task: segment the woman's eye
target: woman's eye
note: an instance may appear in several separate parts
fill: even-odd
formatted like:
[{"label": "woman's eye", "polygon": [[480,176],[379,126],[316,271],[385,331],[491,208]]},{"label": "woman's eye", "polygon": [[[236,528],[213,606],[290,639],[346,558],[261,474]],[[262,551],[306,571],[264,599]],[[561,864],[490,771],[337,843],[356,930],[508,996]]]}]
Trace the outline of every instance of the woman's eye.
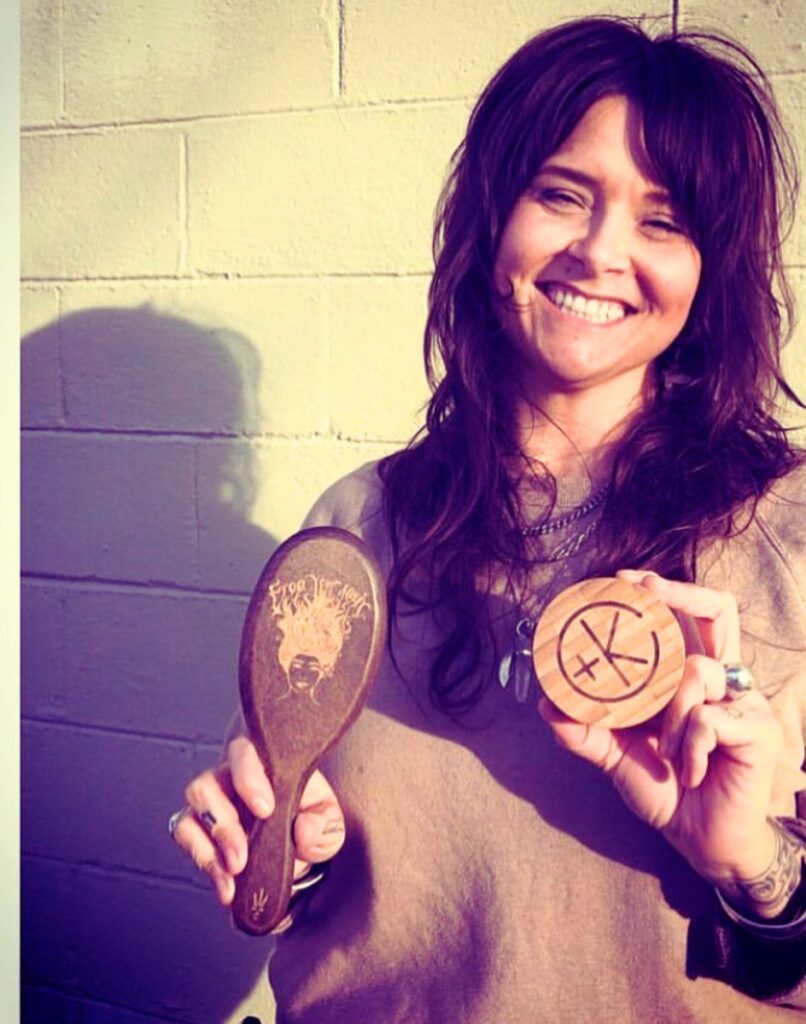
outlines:
[{"label": "woman's eye", "polygon": [[538,197],[545,205],[559,209],[570,207],[584,207],[584,200],[578,195],[568,191],[560,189],[545,188],[538,191]]},{"label": "woman's eye", "polygon": [[644,222],[645,226],[656,232],[667,234],[675,234],[679,235],[685,233],[683,229],[677,222],[672,219],[663,217],[648,218]]}]

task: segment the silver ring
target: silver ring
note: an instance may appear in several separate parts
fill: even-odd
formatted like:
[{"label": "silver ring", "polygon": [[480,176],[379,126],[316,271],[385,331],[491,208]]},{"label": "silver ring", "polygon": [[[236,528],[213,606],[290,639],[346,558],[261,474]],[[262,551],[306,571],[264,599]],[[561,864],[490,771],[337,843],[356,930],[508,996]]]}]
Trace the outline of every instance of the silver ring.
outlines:
[{"label": "silver ring", "polygon": [[738,663],[724,665],[726,689],[726,699],[733,700],[740,698],[754,688],[754,678],[750,670]]},{"label": "silver ring", "polygon": [[209,810],[205,810],[198,815],[200,822],[208,832],[212,832],[217,823],[217,819],[215,817]]},{"label": "silver ring", "polygon": [[191,812],[191,808],[186,805],[171,815],[168,821],[168,829],[169,835],[173,838],[175,832],[181,820]]}]

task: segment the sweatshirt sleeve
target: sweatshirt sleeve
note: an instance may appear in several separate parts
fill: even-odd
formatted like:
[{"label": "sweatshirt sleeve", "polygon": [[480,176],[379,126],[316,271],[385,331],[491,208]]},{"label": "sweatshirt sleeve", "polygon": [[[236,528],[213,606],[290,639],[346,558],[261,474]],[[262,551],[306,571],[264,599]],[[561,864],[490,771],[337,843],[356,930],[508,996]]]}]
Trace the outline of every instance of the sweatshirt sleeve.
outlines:
[{"label": "sweatshirt sleeve", "polygon": [[[757,660],[756,677],[784,727],[784,747],[775,778],[773,814],[806,847],[806,780],[804,750],[806,730],[806,469],[802,466],[787,478],[777,482],[759,507],[754,528],[739,538],[744,556],[735,563],[747,585],[742,615],[744,628],[750,622],[748,649]],[[806,1017],[806,869],[804,869],[790,928],[749,928],[732,919],[715,900],[711,932],[719,972],[732,986],[760,1000],[800,1010]],[[768,597],[764,614],[756,614],[762,590]]]}]

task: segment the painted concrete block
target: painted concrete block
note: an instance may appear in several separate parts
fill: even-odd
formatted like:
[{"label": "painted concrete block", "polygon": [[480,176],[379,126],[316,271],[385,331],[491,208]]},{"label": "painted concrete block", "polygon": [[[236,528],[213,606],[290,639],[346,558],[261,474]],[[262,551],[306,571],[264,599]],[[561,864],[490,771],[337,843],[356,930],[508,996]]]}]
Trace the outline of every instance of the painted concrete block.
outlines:
[{"label": "painted concrete block", "polygon": [[129,589],[91,589],[25,580],[22,590],[22,703],[23,715],[142,732],[151,735],[219,744],[237,700],[237,660],[246,599]]},{"label": "painted concrete block", "polygon": [[27,0],[19,5],[20,23],[21,93],[20,119],[23,126],[54,124],[60,120],[62,114],[61,31],[62,5],[54,0]]},{"label": "painted concrete block", "polygon": [[169,816],[182,802],[183,789],[192,776],[190,745],[121,733],[51,723],[23,721],[21,736],[22,789],[21,796],[22,851],[29,855],[187,878],[193,872],[169,839],[166,826]]},{"label": "painted concrete block", "polygon": [[[256,486],[249,507],[249,517],[253,524],[279,542],[298,530],[312,504],[331,483],[366,462],[389,453],[400,445],[387,442],[347,442],[329,438],[304,440],[280,439],[253,444],[244,452],[245,442],[220,442],[233,459],[241,458],[251,460]],[[219,512],[215,505],[215,482],[220,476],[219,461],[224,455],[216,455],[211,445],[199,450],[199,491],[200,513],[199,558],[202,578],[211,579],[217,570],[217,538],[223,534]],[[251,580],[250,589],[270,552],[268,550]]]},{"label": "painted concrete block", "polygon": [[256,358],[244,343],[238,346],[235,338],[159,310],[149,303],[124,306],[116,294],[94,295],[109,303],[67,314],[61,324],[66,400],[69,426],[81,428],[189,432],[220,431],[231,433],[241,429],[244,381],[249,379],[249,365],[255,366]]},{"label": "painted concrete block", "polygon": [[283,274],[429,271],[431,266],[430,245],[433,209],[450,154],[460,140],[468,113],[461,103],[425,107],[321,111],[195,126],[189,128],[189,262],[196,271],[241,274]]},{"label": "painted concrete block", "polygon": [[249,595],[263,566],[276,546],[278,538],[253,519],[253,509],[263,482],[263,469],[256,457],[256,449],[253,443],[209,439],[197,444],[198,556],[199,583],[204,588]]},{"label": "painted concrete block", "polygon": [[21,934],[20,951],[23,985],[69,988],[76,986],[80,953],[74,926],[82,912],[79,895],[76,890],[76,871],[73,866],[63,862],[23,856],[21,860]]},{"label": "painted concrete block", "polygon": [[176,270],[179,254],[178,192],[179,140],[171,131],[104,132],[23,137],[21,148],[22,178],[21,215],[22,246],[21,263],[23,278],[73,278],[168,274]]},{"label": "painted concrete block", "polygon": [[[345,7],[345,95],[351,100],[476,96],[497,68],[525,41],[539,31],[571,18],[598,13],[613,13],[613,4],[592,2],[582,5],[576,0],[555,0],[550,4],[536,4],[530,0],[505,0],[496,4],[494,12],[485,0],[464,0],[460,6],[452,0],[435,0],[429,3],[377,3],[372,0],[347,0]],[[667,22],[671,5],[665,0],[621,0],[617,13],[626,16],[646,15]]]},{"label": "painted concrete block", "polygon": [[125,1007],[112,1004],[105,1004],[90,1000],[83,1000],[82,1005],[82,1015],[81,1024],[173,1024],[172,1019],[166,1016],[155,1016],[151,1013],[142,1014]]},{"label": "painted concrete block", "polygon": [[21,625],[20,658],[21,675],[20,690],[20,707],[23,715],[60,719],[67,715],[66,680],[65,667],[69,651],[65,629],[64,589],[43,586],[23,579],[20,595],[20,617]]},{"label": "painted concrete block", "polygon": [[31,285],[22,287],[20,294],[20,326],[23,339],[45,328],[54,327],[58,319],[60,298],[58,288],[46,285]]},{"label": "painted concrete block", "polygon": [[[78,966],[81,986],[98,1000],[124,1005],[133,1010],[192,1024],[202,1021],[223,1021],[244,998],[264,971],[272,940],[249,938],[233,931],[228,915],[205,890],[173,887],[168,883],[144,878],[108,875],[98,872],[84,872],[76,883],[85,909],[75,928],[83,952]],[[146,941],[131,943],[131,935],[147,937]]]},{"label": "painted concrete block", "polygon": [[21,291],[21,325],[23,340],[20,359],[21,379],[21,419],[23,427],[49,427],[60,426],[64,423],[58,322],[59,296],[57,289],[48,287],[26,287]]},{"label": "painted concrete block", "polygon": [[332,431],[340,436],[356,439],[381,439],[406,442],[422,422],[421,408],[429,394],[423,366],[422,343],[426,314],[427,277],[339,279],[331,281],[329,290],[330,360],[330,393]]},{"label": "painted concrete block", "polygon": [[[781,110],[785,124],[793,139],[801,174],[806,166],[806,73],[793,75],[778,76],[773,79],[773,85]],[[802,188],[799,206],[791,234],[785,246],[785,255],[788,263],[806,266],[806,198]],[[802,66],[806,72],[806,54]]]},{"label": "painted concrete block", "polygon": [[22,986],[22,1024],[106,1024],[174,1024],[173,1019],[166,1017],[140,1014],[121,1006],[100,1003],[52,989]]},{"label": "painted concrete block", "polygon": [[802,71],[806,65],[806,33],[803,20],[803,6],[800,0],[741,0],[735,4],[724,0],[681,0],[679,7],[679,26],[681,30],[707,30],[727,33],[748,47],[767,73],[786,71]]},{"label": "painted concrete block", "polygon": [[57,1021],[61,1024],[84,1024],[83,1009],[83,1001],[79,998],[68,995],[63,992],[51,989],[22,985],[21,990],[21,1021],[25,1024],[47,1024]]},{"label": "painted concrete block", "polygon": [[98,0],[85,0],[65,7],[65,43],[66,112],[71,123],[97,123],[247,112],[326,102],[333,96],[337,61],[337,3],[312,0],[238,0],[177,0],[170,4],[111,4]]},{"label": "painted concrete block", "polygon": [[65,631],[71,650],[66,664],[65,697],[68,714],[76,720],[99,725],[122,725],[149,733],[218,743],[230,718],[237,695],[237,669],[241,627],[246,608],[246,599],[175,594],[84,592],[65,596]]},{"label": "painted concrete block", "polygon": [[[783,351],[783,366],[788,380],[802,400],[806,401],[806,267],[802,267],[790,272],[790,277],[800,312],[795,331],[789,344]],[[800,444],[806,444],[806,412],[793,405],[788,409],[786,421],[789,425],[800,428]]]},{"label": "painted concrete block", "polygon": [[90,435],[24,435],[22,446],[22,568],[27,572],[102,579],[193,584],[196,578],[196,526],[194,508],[194,456],[191,444],[155,439]]},{"label": "painted concrete block", "polygon": [[63,358],[70,426],[222,434],[301,433],[325,430],[328,385],[323,284],[318,281],[241,281],[64,285]]}]

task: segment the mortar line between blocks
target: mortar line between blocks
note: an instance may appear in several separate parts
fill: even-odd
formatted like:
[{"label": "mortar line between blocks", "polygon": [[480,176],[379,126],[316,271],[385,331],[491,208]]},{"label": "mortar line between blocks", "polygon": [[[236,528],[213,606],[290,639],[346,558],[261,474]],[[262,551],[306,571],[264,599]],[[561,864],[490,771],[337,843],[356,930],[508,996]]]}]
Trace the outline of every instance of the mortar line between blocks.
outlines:
[{"label": "mortar line between blocks", "polygon": [[[86,733],[97,735],[123,737],[135,740],[140,740],[159,746],[177,747],[181,749],[188,749],[195,753],[205,748],[220,749],[221,739],[186,737],[169,734],[158,734],[106,725],[98,725],[72,720],[26,714],[22,714],[20,718],[21,726],[31,725],[48,727],[78,733]],[[222,726],[222,735],[227,723],[224,722]]]},{"label": "mortar line between blocks", "polygon": [[156,1024],[187,1024],[188,1018],[161,1013],[156,1016],[149,1011],[133,1008],[130,1004],[116,1003],[100,998],[96,995],[83,993],[71,988],[65,988],[55,984],[38,982],[34,983],[23,980],[22,987],[33,992],[44,992],[58,994],[81,1004],[82,1008],[86,1005],[118,1010],[123,1010],[136,1015],[144,1021],[152,1021]]},{"label": "mortar line between blocks", "polygon": [[146,594],[151,597],[162,597],[219,600],[240,603],[248,599],[251,591],[247,589],[239,590],[231,590],[197,587],[164,581],[156,582],[79,576],[49,572],[40,572],[23,571],[20,578],[27,586],[56,587],[84,592],[127,594]]},{"label": "mortar line between blocks", "polygon": [[389,270],[377,269],[340,271],[330,270],[307,270],[270,273],[196,272],[191,276],[133,274],[112,276],[97,275],[82,277],[45,277],[29,276],[21,278],[21,285],[28,286],[63,285],[77,287],[92,285],[158,284],[172,287],[224,283],[265,283],[295,281],[306,283],[331,280],[380,279],[395,279],[406,280],[417,278],[429,281],[433,270],[423,268],[406,270]]},{"label": "mortar line between blocks", "polygon": [[[330,282],[325,282],[323,290],[324,294],[324,305],[325,313],[322,332],[324,351],[324,357],[323,364],[326,368],[328,382],[333,379],[333,348],[331,308],[332,292]],[[324,434],[331,435],[333,423],[333,389],[325,386],[324,391],[325,400],[324,407]]]},{"label": "mortar line between blocks", "polygon": [[338,95],[341,99],[345,93],[345,59],[346,37],[346,0],[338,0]]},{"label": "mortar line between blocks", "polygon": [[679,0],[672,0],[672,9],[671,13],[672,29],[672,35],[676,37],[679,31]]},{"label": "mortar line between blocks", "polygon": [[188,140],[186,132],[181,132],[179,136],[178,199],[179,245],[177,273],[180,277],[186,276],[188,271],[189,236],[189,175]]},{"label": "mortar line between blocks", "polygon": [[327,434],[317,431],[293,434],[281,433],[251,433],[227,434],[208,432],[181,432],[174,430],[157,430],[87,427],[72,426],[68,428],[50,426],[23,426],[20,433],[30,438],[39,437],[104,440],[126,443],[143,442],[155,444],[164,443],[195,445],[201,442],[211,445],[245,444],[257,447],[270,447],[276,443],[297,445],[301,444],[327,446],[338,444],[367,446],[405,443],[408,436],[370,436],[352,435],[342,432]]},{"label": "mortar line between blocks", "polygon": [[59,43],[58,45],[59,55],[59,65],[58,69],[59,79],[59,116],[60,120],[65,120],[67,115],[66,108],[66,86],[65,69],[64,48],[65,44],[64,33],[64,0],[59,0],[57,11]]},{"label": "mortar line between blocks", "polygon": [[468,111],[477,98],[475,94],[464,94],[455,96],[430,96],[384,97],[357,100],[346,104],[336,97],[325,103],[287,107],[269,108],[235,112],[188,114],[172,117],[154,117],[128,121],[104,121],[77,123],[27,125],[20,130],[23,137],[61,137],[79,134],[101,135],[112,132],[137,131],[162,131],[175,130],[182,125],[226,123],[322,113],[347,112],[384,112],[390,110],[415,110],[446,107],[466,107]]},{"label": "mortar line between blocks", "polygon": [[56,339],[57,359],[59,374],[59,396],[62,425],[66,428],[68,424],[68,413],[67,390],[64,353],[63,349],[64,341],[62,327],[63,305],[63,294],[62,289],[59,285],[56,289],[57,302],[56,307]]},{"label": "mortar line between blocks", "polygon": [[201,532],[200,517],[199,458],[199,444],[194,444],[192,450],[193,484],[193,509],[194,513],[193,520],[194,527],[193,550],[194,563],[193,567],[197,580],[200,576],[200,554]]}]

